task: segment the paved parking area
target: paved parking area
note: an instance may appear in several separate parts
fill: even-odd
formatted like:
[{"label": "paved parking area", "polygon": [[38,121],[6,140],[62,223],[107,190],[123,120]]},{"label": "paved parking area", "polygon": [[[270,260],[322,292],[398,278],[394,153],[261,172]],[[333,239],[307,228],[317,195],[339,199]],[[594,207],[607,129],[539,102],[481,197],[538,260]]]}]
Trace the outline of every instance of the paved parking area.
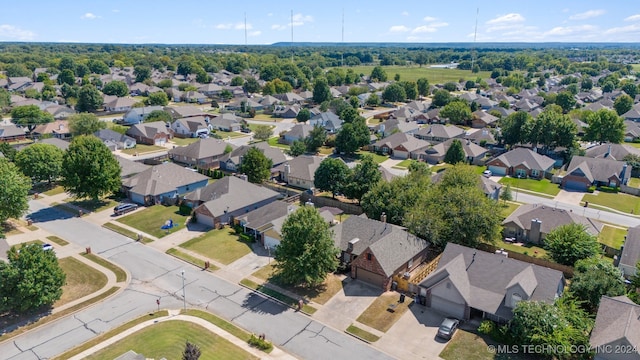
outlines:
[{"label": "paved parking area", "polygon": [[326,303],[315,313],[313,314],[313,318],[338,330],[344,330],[355,321],[355,320],[382,292],[382,291],[360,281],[347,277],[343,282],[343,288]]}]

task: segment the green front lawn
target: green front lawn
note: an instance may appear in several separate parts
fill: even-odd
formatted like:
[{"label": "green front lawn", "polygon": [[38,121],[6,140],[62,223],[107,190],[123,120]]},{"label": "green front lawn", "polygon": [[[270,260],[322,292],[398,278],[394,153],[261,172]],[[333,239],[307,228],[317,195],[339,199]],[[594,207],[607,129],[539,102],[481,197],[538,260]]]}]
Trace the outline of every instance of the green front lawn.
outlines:
[{"label": "green front lawn", "polygon": [[59,260],[60,266],[66,275],[66,282],[62,289],[62,295],[60,299],[54,303],[54,308],[59,307],[65,304],[91,294],[99,290],[107,284],[107,276],[98,270],[80,261],[73,257],[67,257]]},{"label": "green front lawn", "polygon": [[495,342],[473,333],[462,330],[458,330],[456,333],[439,356],[446,360],[491,360],[498,359],[503,360],[514,359],[524,359],[516,354],[497,354],[493,351],[489,351],[489,345],[495,345]]},{"label": "green front lawn", "polygon": [[268,126],[272,131],[275,127],[275,125],[257,124],[250,123],[249,125],[248,123],[248,128],[253,132],[255,132],[256,128],[256,127],[261,126]]},{"label": "green front lawn", "polygon": [[635,188],[640,188],[640,178],[630,178],[629,183],[628,185]]},{"label": "green front lawn", "polygon": [[586,201],[592,204],[603,206],[627,213],[640,214],[640,197],[622,193],[612,193],[600,192],[597,194],[585,194],[582,201]]},{"label": "green front lawn", "polygon": [[63,187],[58,185],[59,186],[54,186],[54,187],[43,192],[41,193],[47,196],[52,196],[60,194],[65,192]]},{"label": "green front lawn", "polygon": [[553,184],[550,180],[544,179],[540,180],[532,179],[521,179],[510,177],[504,177],[498,182],[504,185],[510,184],[513,191],[516,188],[520,189],[534,192],[546,194],[554,196],[558,194],[560,190],[558,184]]},{"label": "green front lawn", "polygon": [[506,218],[513,213],[516,209],[520,207],[521,204],[512,202],[507,202],[506,204],[501,200],[500,199],[501,212],[502,218]]},{"label": "green front lawn", "polygon": [[379,338],[379,337],[365,330],[361,329],[356,326],[352,324],[345,331],[358,337],[369,342],[374,342],[380,339]]},{"label": "green front lawn", "polygon": [[630,145],[637,148],[640,148],[640,143],[632,142],[627,142],[624,144],[629,145]]},{"label": "green front lawn", "polygon": [[396,168],[407,169],[411,164],[411,163],[415,161],[415,160],[410,159],[406,159],[393,166]]},{"label": "green front lawn", "polygon": [[607,225],[605,225],[599,235],[598,240],[599,242],[608,246],[612,248],[619,249],[624,242],[625,237],[627,233],[627,229],[624,229]]},{"label": "green front lawn", "polygon": [[546,258],[547,254],[546,250],[541,247],[535,245],[531,243],[526,243],[516,244],[504,242],[503,240],[500,240],[493,244],[493,245],[499,248],[509,251],[526,255],[533,257],[540,258]]},{"label": "green front lawn", "polygon": [[355,154],[356,154],[359,160],[361,156],[365,154],[373,156],[373,159],[375,163],[379,164],[389,159],[389,156],[385,155],[381,155],[374,152],[371,152],[362,150],[358,150]]},{"label": "green front lawn", "polygon": [[[137,229],[143,232],[159,238],[163,237],[184,227],[190,216],[180,214],[177,206],[155,205],[137,212],[123,217],[117,220],[116,221]],[[160,229],[169,219],[173,220],[174,228],[167,230]]]},{"label": "green front lawn", "polygon": [[128,149],[121,150],[121,152],[129,155],[144,154],[144,153],[157,152],[167,150],[165,147],[154,145],[137,144],[136,147]]},{"label": "green front lawn", "polygon": [[175,137],[170,141],[172,142],[178,146],[186,146],[198,141],[201,138],[181,138]]},{"label": "green front lawn", "polygon": [[217,261],[226,265],[231,263],[251,252],[251,244],[252,240],[244,235],[237,234],[233,228],[225,228],[217,230],[211,230],[200,236],[184,243],[178,246],[197,253],[203,256]]},{"label": "green front lawn", "polygon": [[217,131],[215,134],[221,138],[223,140],[225,140],[229,138],[236,138],[248,136],[250,135],[245,133],[232,131],[231,132],[223,131]]},{"label": "green front lawn", "polygon": [[282,144],[278,143],[279,136],[278,138],[277,136],[268,139],[268,143],[271,147],[275,147],[280,148],[285,150],[289,150],[290,148],[290,146],[285,144]]},{"label": "green front lawn", "polygon": [[184,350],[185,342],[188,341],[200,347],[202,359],[256,359],[251,354],[233,344],[227,340],[209,331],[200,325],[183,321],[172,320],[149,326],[87,357],[87,359],[113,359],[131,350],[148,358],[154,358],[181,359]]},{"label": "green front lawn", "polygon": [[254,118],[251,118],[251,120],[263,121],[268,122],[279,122],[283,120],[283,118],[276,118],[271,116],[271,115],[259,112],[257,113],[256,113]]},{"label": "green front lawn", "polygon": [[106,198],[95,201],[93,200],[78,200],[74,198],[68,198],[63,201],[68,203],[90,212],[98,212],[103,211],[107,209],[115,207],[119,202],[110,198]]},{"label": "green front lawn", "polygon": [[[413,301],[410,299],[405,299],[404,303],[398,303],[399,294],[394,292],[389,292],[381,295],[356,319],[359,322],[382,332],[388,331],[395,322],[408,310],[408,306]],[[393,312],[387,310],[390,304],[396,304],[397,306]]]}]

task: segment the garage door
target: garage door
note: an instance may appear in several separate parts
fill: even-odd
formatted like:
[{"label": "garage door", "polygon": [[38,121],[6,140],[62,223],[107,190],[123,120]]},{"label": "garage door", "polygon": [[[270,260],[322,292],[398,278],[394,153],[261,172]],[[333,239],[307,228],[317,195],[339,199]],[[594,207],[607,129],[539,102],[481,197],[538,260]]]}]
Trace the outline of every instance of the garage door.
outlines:
[{"label": "garage door", "polygon": [[565,181],[564,182],[564,188],[568,190],[586,191],[588,186],[584,183],[579,181],[573,180],[567,180]]},{"label": "garage door", "polygon": [[384,281],[384,277],[381,275],[372,272],[362,268],[356,268],[356,279],[361,280],[379,287],[382,287]]},{"label": "garage door", "polygon": [[408,158],[408,152],[404,151],[395,150],[393,153],[393,157],[395,158],[406,159]]},{"label": "garage door", "polygon": [[449,300],[436,296],[432,295],[431,302],[431,308],[447,316],[454,317],[458,319],[465,319],[465,304],[458,304],[454,303]]},{"label": "garage door", "polygon": [[166,139],[164,138],[160,138],[155,140],[155,145],[160,146],[164,146],[166,143]]},{"label": "garage door", "polygon": [[196,217],[197,223],[198,223],[212,227],[214,227],[214,218],[212,217],[200,214],[197,214]]},{"label": "garage door", "polygon": [[488,168],[492,173],[493,175],[500,176],[505,176],[506,174],[506,168],[504,167],[493,166],[489,166]]}]

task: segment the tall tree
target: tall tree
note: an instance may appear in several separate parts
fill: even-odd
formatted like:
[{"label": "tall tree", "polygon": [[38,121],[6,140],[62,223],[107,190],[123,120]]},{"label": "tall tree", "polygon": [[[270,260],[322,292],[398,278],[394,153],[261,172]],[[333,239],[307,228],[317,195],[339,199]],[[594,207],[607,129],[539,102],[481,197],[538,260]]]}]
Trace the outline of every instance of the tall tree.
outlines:
[{"label": "tall tree", "polygon": [[622,94],[615,99],[614,104],[613,106],[616,111],[618,115],[622,115],[632,109],[634,103],[632,98],[626,94]]},{"label": "tall tree", "polygon": [[637,85],[633,82],[628,82],[623,85],[622,84],[621,90],[623,91],[633,99],[634,98],[635,98],[638,93],[638,89]]},{"label": "tall tree", "polygon": [[169,99],[167,95],[164,91],[157,91],[159,92],[154,92],[149,94],[145,102],[146,105],[153,106],[165,106],[169,103]]},{"label": "tall tree", "polygon": [[273,130],[271,126],[265,125],[257,125],[254,130],[254,138],[258,140],[263,140],[261,141],[268,140],[273,134]]},{"label": "tall tree", "polygon": [[444,161],[446,163],[455,165],[456,164],[464,162],[466,157],[462,144],[459,139],[454,139],[451,144],[449,148],[445,154]]},{"label": "tall tree", "polygon": [[6,160],[8,160],[11,162],[13,162],[17,153],[17,150],[7,142],[0,142],[0,152]]},{"label": "tall tree", "polygon": [[136,77],[136,82],[140,83],[143,82],[151,77],[151,68],[147,66],[135,66],[134,69],[134,74]]},{"label": "tall tree", "polygon": [[417,84],[418,94],[421,96],[427,96],[429,93],[429,84],[428,79],[424,78],[418,78],[416,82]]},{"label": "tall tree", "polygon": [[322,103],[326,101],[330,101],[332,97],[328,83],[326,79],[322,77],[316,79],[314,83],[313,94],[313,98],[314,103],[318,104]]},{"label": "tall tree", "polygon": [[563,92],[558,93],[556,99],[556,104],[560,106],[565,114],[575,107],[576,101],[574,94],[570,92],[566,91],[561,91]]},{"label": "tall tree", "polygon": [[67,84],[71,86],[75,85],[75,76],[73,71],[69,69],[64,69],[58,76],[57,81],[59,85]]},{"label": "tall tree", "polygon": [[260,92],[261,88],[259,83],[256,79],[252,77],[248,77],[244,83],[243,85],[243,89],[247,94],[256,93]]},{"label": "tall tree", "polygon": [[612,297],[625,294],[625,286],[621,271],[611,263],[605,260],[596,258],[587,258],[589,259],[580,260],[575,263],[574,272],[574,276],[569,286],[569,290],[574,297],[583,302],[583,307],[588,311],[592,313],[596,312],[600,302],[601,297],[604,295]]},{"label": "tall tree", "polygon": [[311,114],[309,110],[310,109],[304,108],[300,110],[296,116],[296,121],[298,122],[305,123],[310,119],[311,115]]},{"label": "tall tree", "polygon": [[271,173],[270,169],[274,166],[272,160],[266,157],[263,152],[255,147],[251,147],[244,155],[240,166],[240,172],[247,175],[249,183],[261,183],[269,179]]},{"label": "tall tree", "polygon": [[120,97],[126,97],[129,93],[129,89],[127,85],[124,81],[115,80],[108,83],[103,86],[102,91],[105,95],[112,95]]},{"label": "tall tree", "polygon": [[373,156],[368,154],[362,156],[359,163],[352,170],[344,190],[346,196],[352,199],[356,199],[359,202],[365,194],[379,182],[381,181],[382,177],[380,172],[378,169],[378,164],[374,161]]},{"label": "tall tree", "polygon": [[50,183],[58,178],[61,172],[63,151],[54,145],[43,143],[36,143],[25,148],[18,153],[15,160],[16,164],[24,174],[30,178],[35,183],[46,181]]},{"label": "tall tree", "polygon": [[500,199],[504,201],[505,204],[505,206],[507,201],[511,201],[513,198],[511,189],[510,184],[506,184],[508,185],[501,191],[500,195]]},{"label": "tall tree", "polygon": [[452,101],[447,104],[442,108],[440,112],[440,116],[449,119],[450,122],[454,124],[464,124],[472,119],[472,114],[471,110],[469,106],[466,102],[460,101]]},{"label": "tall tree", "polygon": [[561,114],[551,110],[545,110],[534,120],[531,121],[529,126],[528,141],[535,146],[542,145],[544,150],[554,149],[557,147],[564,147],[569,148],[573,147],[577,130],[576,124],[572,122],[569,116]]},{"label": "tall tree", "polygon": [[32,244],[21,247],[20,251],[14,246],[7,253],[9,264],[0,261],[0,276],[3,280],[0,284],[0,311],[26,312],[45,306],[50,306],[62,296],[62,287],[65,283],[67,277],[58,263],[57,257],[53,251],[45,251],[39,244]]},{"label": "tall tree", "polygon": [[314,286],[323,282],[328,273],[335,271],[337,267],[339,250],[335,247],[329,225],[320,215],[318,211],[312,206],[302,206],[287,217],[282,226],[282,239],[275,252],[276,268],[277,274],[285,283],[293,285],[307,285]]},{"label": "tall tree", "polygon": [[380,66],[375,66],[372,71],[370,77],[372,81],[381,82],[383,82],[387,80],[387,74],[385,70]]},{"label": "tall tree", "polygon": [[151,112],[144,118],[144,122],[149,122],[162,121],[166,123],[171,122],[173,122],[173,118],[172,118],[171,114],[166,111],[162,110],[154,110]]},{"label": "tall tree", "polygon": [[348,180],[350,171],[345,162],[338,158],[326,158],[321,162],[314,175],[314,186],[319,190],[331,192],[333,197],[344,190]]},{"label": "tall tree", "polygon": [[49,113],[40,109],[37,105],[25,105],[21,106],[14,107],[11,111],[12,122],[18,125],[27,126],[32,130],[36,125],[45,123],[54,122],[54,117]]},{"label": "tall tree", "polygon": [[182,359],[183,360],[197,360],[200,358],[201,354],[200,348],[196,345],[188,341],[186,341],[185,348],[183,352]]},{"label": "tall tree", "polygon": [[511,146],[520,143],[524,143],[528,141],[528,126],[533,120],[530,114],[523,111],[519,111],[509,115],[501,120],[501,133],[502,141],[505,145],[509,145]]},{"label": "tall tree", "polygon": [[306,146],[303,140],[295,140],[291,145],[288,154],[293,157],[296,157],[305,153],[306,149]]},{"label": "tall tree", "polygon": [[31,182],[29,178],[22,174],[18,168],[12,163],[5,159],[0,158],[0,223],[5,221],[9,218],[19,218],[27,212],[28,208],[28,193],[31,188]]},{"label": "tall tree", "polygon": [[327,135],[326,130],[321,126],[316,125],[309,133],[305,139],[305,143],[307,147],[307,151],[313,154],[315,154],[318,150],[324,143],[326,141]]},{"label": "tall tree", "polygon": [[451,96],[448,90],[440,89],[433,92],[433,105],[437,107],[441,107],[447,105],[451,99]]},{"label": "tall tree", "polygon": [[385,88],[382,94],[382,99],[386,102],[400,102],[405,100],[407,96],[404,87],[397,83],[393,83]]},{"label": "tall tree", "polygon": [[89,84],[81,87],[78,96],[78,101],[76,105],[76,109],[80,112],[92,112],[98,109],[102,105],[103,101],[102,96],[95,86]]},{"label": "tall tree", "polygon": [[90,198],[96,202],[100,197],[117,192],[121,188],[120,166],[117,160],[105,144],[99,139],[93,136],[79,136],[74,138],[63,157],[62,178],[61,184],[66,191],[79,198]]},{"label": "tall tree", "polygon": [[626,129],[623,118],[619,116],[615,111],[607,109],[601,109],[595,112],[590,112],[587,116],[586,121],[589,126],[586,129],[584,139],[590,141],[595,141],[601,143],[605,142],[618,143],[623,142]]},{"label": "tall tree", "polygon": [[555,261],[564,265],[573,266],[576,261],[588,258],[594,256],[600,252],[600,246],[596,237],[588,233],[582,224],[573,223],[557,227],[547,234],[545,238],[545,243],[549,256]]},{"label": "tall tree", "polygon": [[69,128],[71,132],[74,136],[83,135],[90,135],[95,133],[95,132],[106,128],[106,123],[100,120],[95,114],[89,113],[79,113],[73,115],[69,117]]}]

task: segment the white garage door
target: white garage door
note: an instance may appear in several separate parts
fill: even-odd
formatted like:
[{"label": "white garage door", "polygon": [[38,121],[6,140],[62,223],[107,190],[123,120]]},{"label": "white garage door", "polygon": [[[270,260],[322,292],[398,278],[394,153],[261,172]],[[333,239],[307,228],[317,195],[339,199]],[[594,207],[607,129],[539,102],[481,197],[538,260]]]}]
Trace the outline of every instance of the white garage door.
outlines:
[{"label": "white garage door", "polygon": [[162,146],[164,146],[166,143],[166,139],[164,138],[160,138],[155,140],[155,145]]},{"label": "white garage door", "polygon": [[431,301],[431,308],[447,316],[450,316],[459,319],[465,319],[465,304],[457,304],[445,299],[436,296],[432,296]]},{"label": "white garage door", "polygon": [[212,218],[212,217],[200,214],[198,214],[196,215],[197,223],[198,223],[212,227],[214,227],[214,218]]},{"label": "white garage door", "polygon": [[372,272],[362,268],[357,268],[356,271],[356,278],[358,279],[377,286],[382,287],[384,281],[384,277],[381,275]]},{"label": "white garage door", "polygon": [[489,166],[488,168],[492,173],[494,175],[501,176],[505,176],[506,174],[506,168],[504,167],[493,166]]},{"label": "white garage door", "polygon": [[393,157],[403,159],[407,159],[408,157],[408,152],[404,151],[395,150],[393,153]]}]

